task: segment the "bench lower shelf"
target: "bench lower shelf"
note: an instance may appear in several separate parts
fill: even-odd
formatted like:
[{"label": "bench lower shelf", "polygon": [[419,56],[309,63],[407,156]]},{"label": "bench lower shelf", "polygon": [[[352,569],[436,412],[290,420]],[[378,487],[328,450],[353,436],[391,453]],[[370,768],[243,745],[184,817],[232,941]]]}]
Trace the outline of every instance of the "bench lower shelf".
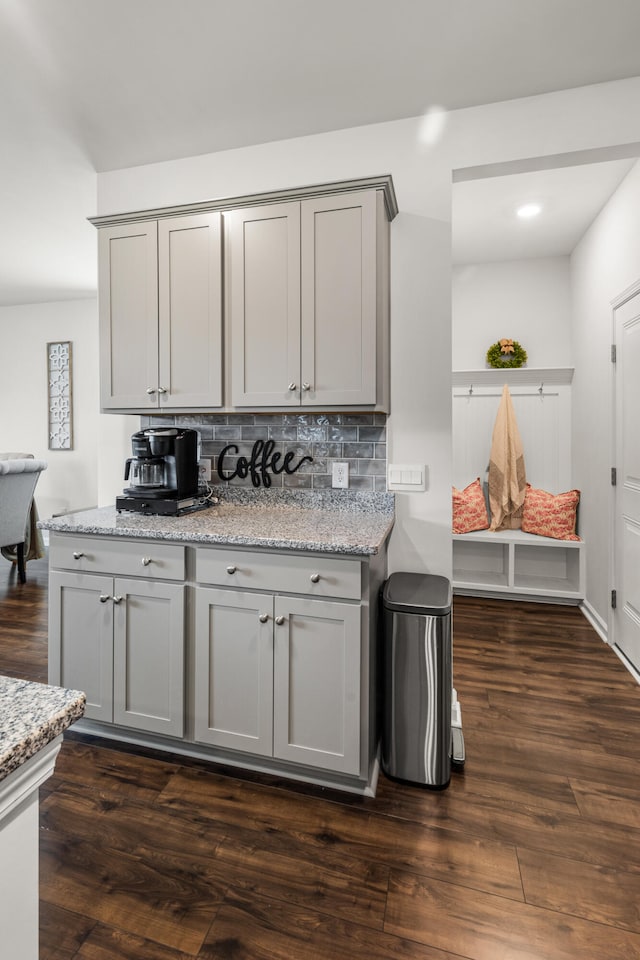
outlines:
[{"label": "bench lower shelf", "polygon": [[462,594],[569,603],[580,603],[584,598],[585,572],[585,545],[583,541],[561,541],[513,530],[496,532],[482,531],[466,534],[453,535],[453,573],[452,584],[455,593]]}]

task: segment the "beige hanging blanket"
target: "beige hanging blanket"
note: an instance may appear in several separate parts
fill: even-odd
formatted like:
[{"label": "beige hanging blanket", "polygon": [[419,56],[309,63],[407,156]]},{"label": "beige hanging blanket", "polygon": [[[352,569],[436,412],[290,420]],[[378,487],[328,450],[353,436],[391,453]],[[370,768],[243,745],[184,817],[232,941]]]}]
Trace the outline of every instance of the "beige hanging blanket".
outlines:
[{"label": "beige hanging blanket", "polygon": [[489,498],[491,513],[491,530],[512,529],[520,528],[526,487],[526,475],[523,448],[508,386],[505,383],[493,431],[489,468]]}]

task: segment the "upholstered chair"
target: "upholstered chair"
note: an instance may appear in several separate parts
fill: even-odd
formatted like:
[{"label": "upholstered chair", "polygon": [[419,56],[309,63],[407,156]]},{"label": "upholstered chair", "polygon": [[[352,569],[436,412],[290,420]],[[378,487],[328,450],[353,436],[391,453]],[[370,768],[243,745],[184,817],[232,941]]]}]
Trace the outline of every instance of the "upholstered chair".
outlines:
[{"label": "upholstered chair", "polygon": [[41,472],[47,467],[46,461],[28,458],[0,460],[0,547],[16,546],[16,550],[19,578],[22,584],[26,582],[25,554],[24,548],[34,491]]}]

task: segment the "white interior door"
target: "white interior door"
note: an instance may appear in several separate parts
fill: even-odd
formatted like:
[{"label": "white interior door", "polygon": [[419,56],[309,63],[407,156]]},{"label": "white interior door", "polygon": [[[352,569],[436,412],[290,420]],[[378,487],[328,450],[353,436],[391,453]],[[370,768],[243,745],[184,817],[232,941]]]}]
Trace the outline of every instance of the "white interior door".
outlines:
[{"label": "white interior door", "polygon": [[615,337],[617,356],[615,375],[616,453],[617,481],[615,492],[614,586],[617,592],[613,635],[615,643],[636,668],[640,668],[640,379],[640,290],[615,308]]}]

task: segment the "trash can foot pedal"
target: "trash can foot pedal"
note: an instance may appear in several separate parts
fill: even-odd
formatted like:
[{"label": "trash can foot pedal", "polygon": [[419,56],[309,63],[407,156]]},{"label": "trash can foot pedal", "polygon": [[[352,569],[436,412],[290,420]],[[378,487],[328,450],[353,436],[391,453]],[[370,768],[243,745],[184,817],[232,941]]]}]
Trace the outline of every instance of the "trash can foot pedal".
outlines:
[{"label": "trash can foot pedal", "polygon": [[465,762],[465,750],[463,733],[461,728],[457,727],[452,727],[452,749],[451,764],[453,770],[463,771]]}]

